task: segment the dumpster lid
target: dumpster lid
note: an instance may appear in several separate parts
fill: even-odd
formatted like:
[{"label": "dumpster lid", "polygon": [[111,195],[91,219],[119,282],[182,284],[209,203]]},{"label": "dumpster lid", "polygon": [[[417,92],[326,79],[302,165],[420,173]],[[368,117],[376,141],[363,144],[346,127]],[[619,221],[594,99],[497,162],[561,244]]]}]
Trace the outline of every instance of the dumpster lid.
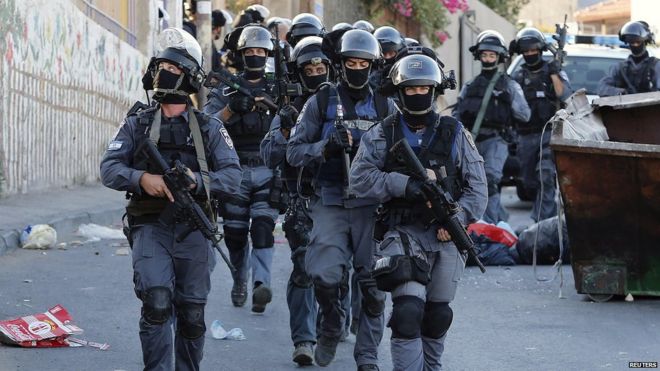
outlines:
[{"label": "dumpster lid", "polygon": [[593,101],[593,106],[604,107],[610,107],[616,110],[660,104],[660,92],[651,92],[647,93],[634,94],[605,97],[598,98]]}]

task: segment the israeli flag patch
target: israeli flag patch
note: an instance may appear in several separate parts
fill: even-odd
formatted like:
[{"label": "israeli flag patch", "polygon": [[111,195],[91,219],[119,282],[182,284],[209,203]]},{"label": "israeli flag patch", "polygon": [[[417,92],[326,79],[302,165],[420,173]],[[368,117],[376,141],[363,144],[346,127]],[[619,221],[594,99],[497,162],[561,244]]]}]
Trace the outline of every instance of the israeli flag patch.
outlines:
[{"label": "israeli flag patch", "polygon": [[123,142],[115,140],[114,140],[110,142],[108,146],[108,151],[114,151],[118,150],[122,147],[123,143]]},{"label": "israeli flag patch", "polygon": [[230,149],[234,149],[233,141],[232,140],[228,132],[224,126],[221,126],[219,131],[223,137],[225,141]]}]

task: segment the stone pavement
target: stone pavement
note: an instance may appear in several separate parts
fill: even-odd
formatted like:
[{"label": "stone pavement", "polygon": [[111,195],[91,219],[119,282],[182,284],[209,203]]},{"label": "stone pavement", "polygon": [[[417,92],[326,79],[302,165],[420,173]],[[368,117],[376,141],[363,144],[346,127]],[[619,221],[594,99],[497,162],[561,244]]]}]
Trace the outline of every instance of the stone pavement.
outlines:
[{"label": "stone pavement", "polygon": [[23,195],[15,195],[0,199],[0,256],[5,254],[20,246],[19,240],[21,232],[27,225],[48,224],[56,229],[58,236],[58,242],[71,237],[81,223],[92,223],[104,225],[115,223],[119,221],[126,203],[123,192],[115,191],[100,185],[94,185],[55,189],[42,192],[36,192]]}]

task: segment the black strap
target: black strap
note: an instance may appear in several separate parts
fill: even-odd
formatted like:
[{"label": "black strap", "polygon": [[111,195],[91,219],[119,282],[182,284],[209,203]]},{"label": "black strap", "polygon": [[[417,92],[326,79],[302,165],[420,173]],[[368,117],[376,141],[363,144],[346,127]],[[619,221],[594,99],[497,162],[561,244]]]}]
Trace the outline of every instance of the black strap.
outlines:
[{"label": "black strap", "polygon": [[411,250],[411,244],[409,238],[407,234],[402,232],[399,232],[399,233],[402,243],[404,250],[405,255],[412,257]]}]

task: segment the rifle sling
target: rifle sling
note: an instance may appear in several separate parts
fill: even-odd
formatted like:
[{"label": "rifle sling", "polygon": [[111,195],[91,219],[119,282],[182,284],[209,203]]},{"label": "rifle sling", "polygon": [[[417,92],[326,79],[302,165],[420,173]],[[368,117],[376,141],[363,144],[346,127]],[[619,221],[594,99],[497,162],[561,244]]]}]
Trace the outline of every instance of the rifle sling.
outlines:
[{"label": "rifle sling", "polygon": [[481,104],[478,114],[473,127],[472,132],[473,138],[476,138],[478,134],[486,112],[487,107],[490,101],[495,85],[499,79],[502,74],[502,72],[498,70],[493,76],[490,81],[487,87],[483,98]]},{"label": "rifle sling", "polygon": [[[203,141],[199,125],[191,106],[188,106],[188,116],[189,124],[194,144],[201,175],[202,177],[203,183],[208,200],[210,200],[210,179],[208,170],[208,166],[205,155]],[[155,113],[154,119],[150,129],[149,138],[157,147],[160,136],[161,121],[162,119],[160,106]]]}]

